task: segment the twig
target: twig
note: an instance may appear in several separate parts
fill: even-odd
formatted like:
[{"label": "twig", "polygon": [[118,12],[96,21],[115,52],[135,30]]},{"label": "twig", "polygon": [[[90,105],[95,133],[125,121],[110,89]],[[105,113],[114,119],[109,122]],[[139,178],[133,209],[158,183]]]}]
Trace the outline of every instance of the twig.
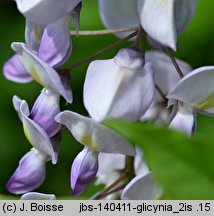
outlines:
[{"label": "twig", "polygon": [[126,41],[127,41],[137,35],[138,31],[138,30],[134,32],[116,42],[105,48],[84,59],[66,68],[62,68],[65,70],[71,70],[89,61],[106,52],[113,49],[114,47],[118,46]]},{"label": "twig", "polygon": [[117,33],[130,32],[135,31],[139,29],[139,27],[133,27],[129,28],[119,29],[115,29],[99,30],[88,30],[80,31],[79,30],[78,35],[76,31],[70,31],[70,33],[71,35],[86,36],[104,35],[113,34]]},{"label": "twig", "polygon": [[171,53],[169,49],[165,47],[166,48],[164,48],[166,52],[170,58],[172,62],[176,69],[176,70],[178,73],[181,79],[182,78],[184,77],[183,73],[178,64],[175,58]]},{"label": "twig", "polygon": [[128,172],[124,172],[126,173],[119,178],[112,184],[101,192],[101,193],[94,197],[94,200],[97,200],[102,198],[106,196],[106,194],[110,192],[112,190],[120,183],[127,178],[128,174]]}]

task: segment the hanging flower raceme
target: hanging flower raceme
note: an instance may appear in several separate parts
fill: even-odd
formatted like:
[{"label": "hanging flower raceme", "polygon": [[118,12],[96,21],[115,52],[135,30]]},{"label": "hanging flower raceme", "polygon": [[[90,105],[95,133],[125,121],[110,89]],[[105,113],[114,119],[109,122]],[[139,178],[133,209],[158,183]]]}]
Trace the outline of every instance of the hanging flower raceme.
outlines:
[{"label": "hanging flower raceme", "polygon": [[119,51],[117,55],[113,59],[92,61],[88,68],[84,85],[84,104],[90,116],[97,121],[101,121],[108,117],[119,118],[123,118],[131,120],[139,120],[142,115],[147,111],[153,100],[155,90],[154,86],[153,69],[151,64],[149,63],[144,64],[141,52],[130,48],[126,48]]},{"label": "hanging flower raceme", "polygon": [[13,103],[15,108],[18,113],[19,117],[23,124],[24,132],[28,140],[34,148],[28,153],[20,160],[19,166],[15,172],[10,179],[7,185],[7,189],[12,193],[18,194],[22,194],[33,190],[42,184],[44,180],[45,176],[45,163],[51,159],[53,164],[57,163],[58,155],[58,149],[60,141],[60,136],[58,133],[61,126],[54,119],[56,115],[60,112],[59,103],[59,95],[53,93],[45,90],[39,96],[30,112],[26,101],[22,100],[15,95],[13,99]]},{"label": "hanging flower raceme", "polygon": [[[156,123],[161,124],[163,123],[168,124],[170,120],[170,111],[167,106],[167,101],[165,97],[171,88],[178,83],[181,78],[180,77],[175,67],[169,57],[169,56],[159,51],[147,51],[145,54],[145,58],[146,62],[151,62],[153,66],[154,70],[155,83],[161,92],[162,96],[156,88],[155,95],[155,96],[152,104],[147,112],[142,116],[141,121],[152,121]],[[190,65],[186,63],[181,60],[176,58],[175,60],[180,68],[184,75],[188,74],[192,69]]]},{"label": "hanging flower raceme", "polygon": [[214,105],[213,100],[214,90],[213,86],[214,78],[213,76],[214,68],[213,66],[205,66],[207,67],[202,67],[194,70],[178,82],[169,92],[167,96],[169,99],[178,100],[178,111],[171,123],[172,128],[183,128],[187,134],[192,134],[195,128],[195,111],[209,116],[213,116],[214,110]]},{"label": "hanging flower raceme", "polygon": [[135,151],[134,147],[127,142],[123,137],[116,133],[112,130],[97,122],[92,119],[85,117],[73,112],[69,111],[64,111],[56,116],[56,121],[66,126],[70,131],[73,135],[76,140],[86,147],[82,150],[76,158],[73,163],[71,171],[71,186],[73,190],[73,195],[79,195],[88,185],[94,178],[98,170],[98,153],[101,152],[116,154],[122,154],[134,156],[135,155]]},{"label": "hanging flower raceme", "polygon": [[[59,66],[65,63],[70,57],[72,50],[72,46],[70,32],[70,22],[72,18],[75,21],[77,32],[79,28],[79,19],[81,4],[79,4],[70,12],[56,21],[45,26],[34,23],[28,20],[26,20],[25,38],[28,49],[34,51],[38,58],[53,67]],[[4,64],[3,71],[6,78],[12,81],[20,83],[25,83],[34,80],[28,70],[27,72],[25,66],[22,61],[20,62],[19,58],[15,54]]]}]

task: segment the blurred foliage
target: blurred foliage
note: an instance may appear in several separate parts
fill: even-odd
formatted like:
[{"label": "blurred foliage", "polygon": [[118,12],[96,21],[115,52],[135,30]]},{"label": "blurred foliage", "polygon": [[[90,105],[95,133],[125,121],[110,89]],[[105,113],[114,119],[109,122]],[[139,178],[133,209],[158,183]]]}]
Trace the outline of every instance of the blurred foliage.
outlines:
[{"label": "blurred foliage", "polygon": [[214,136],[209,136],[200,134],[196,134],[193,138],[189,138],[183,133],[165,128],[156,127],[152,125],[148,125],[144,123],[132,123],[116,120],[106,120],[105,124],[115,130],[122,135],[133,144],[140,146],[144,153],[149,166],[152,171],[155,178],[163,187],[168,196],[172,199],[189,200],[203,200],[201,199],[209,200],[214,199],[214,171],[212,166],[214,163],[213,151],[214,153]]},{"label": "blurred foliage", "polygon": [[[7,193],[5,187],[6,183],[16,168],[20,159],[31,147],[25,137],[23,132],[22,127],[17,115],[12,106],[12,96],[16,94],[27,101],[31,108],[42,87],[34,82],[26,84],[19,84],[6,80],[1,71],[0,76],[1,91],[0,92],[0,129],[1,133],[0,152],[1,163],[0,164],[0,193]],[[211,18],[214,6],[214,2],[210,0],[198,1],[198,6],[196,15],[186,32],[180,37],[177,56],[191,64],[194,68],[205,65],[210,65],[214,64],[214,46],[213,39],[214,33],[213,22]],[[70,167],[74,157],[80,150],[83,147],[75,141],[69,132],[65,132],[63,136],[58,164],[53,166],[50,162],[47,165],[47,177],[43,185],[37,191],[52,193],[62,196],[66,196],[71,194],[70,183]],[[9,44],[15,41],[24,42],[25,19],[19,13],[16,8],[15,2],[11,0],[2,0],[0,4],[0,23],[1,27],[0,42],[0,62],[1,68],[6,60],[13,54]],[[73,45],[73,53],[69,62],[65,63],[68,65],[84,58],[103,48],[117,40],[115,36],[108,35],[104,36],[86,36],[72,37]],[[62,99],[62,109],[71,109],[82,114],[87,115],[87,113],[83,106],[82,99],[82,89],[86,70],[88,64],[85,64],[71,72],[72,76],[72,87],[74,95],[74,103],[71,105],[66,105]],[[97,0],[83,0],[83,9],[81,15],[81,29],[86,30],[105,29],[99,17]],[[198,116],[198,132],[206,135],[213,133],[214,127],[214,122],[212,118]],[[112,58],[118,51],[119,47],[99,57],[103,59]],[[90,196],[94,188],[88,190],[83,196]],[[120,47],[126,47],[131,43],[125,43]],[[167,137],[160,137],[163,142]]]}]

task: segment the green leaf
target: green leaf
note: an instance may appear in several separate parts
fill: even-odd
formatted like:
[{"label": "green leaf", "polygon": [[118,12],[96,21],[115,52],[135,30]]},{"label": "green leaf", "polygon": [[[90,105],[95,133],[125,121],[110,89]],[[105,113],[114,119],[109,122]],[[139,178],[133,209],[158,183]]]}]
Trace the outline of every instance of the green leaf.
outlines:
[{"label": "green leaf", "polygon": [[213,166],[214,162],[214,136],[206,136],[198,134],[192,138],[187,137],[183,133],[165,128],[156,127],[151,125],[147,125],[140,123],[133,123],[117,120],[107,120],[103,123],[115,130],[132,143],[139,145],[144,152],[146,158],[155,178],[170,196],[173,199],[204,199],[208,200],[214,199],[214,170]]}]

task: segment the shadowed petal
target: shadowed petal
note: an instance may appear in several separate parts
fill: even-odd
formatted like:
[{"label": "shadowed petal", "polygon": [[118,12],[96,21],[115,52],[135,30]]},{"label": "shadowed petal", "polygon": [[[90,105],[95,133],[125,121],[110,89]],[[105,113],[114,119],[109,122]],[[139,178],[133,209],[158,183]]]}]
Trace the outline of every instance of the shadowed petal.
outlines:
[{"label": "shadowed petal", "polygon": [[30,191],[33,190],[38,187],[42,184],[45,178],[45,165],[47,158],[48,157],[39,151],[33,148],[32,150],[25,155],[23,157],[20,161],[17,169],[15,172],[12,176],[7,184],[7,188],[9,192],[16,194],[22,194]]},{"label": "shadowed petal", "polygon": [[97,121],[101,121],[106,118],[123,118],[131,120],[138,120],[149,107],[151,104],[155,93],[154,87],[153,70],[150,62],[143,66],[142,53],[129,48],[120,50],[114,59],[106,60],[100,60],[92,62],[88,68],[84,85],[84,104],[91,117]]},{"label": "shadowed petal", "polygon": [[133,146],[126,141],[123,137],[112,130],[101,124],[96,122],[92,119],[85,117],[73,112],[69,111],[66,111],[62,112],[56,116],[56,121],[66,126],[70,131],[73,135],[76,140],[86,146],[95,151],[109,153],[114,153],[125,154],[133,156],[135,155],[135,150]]},{"label": "shadowed petal", "polygon": [[21,200],[56,200],[56,196],[53,194],[46,194],[34,192],[30,192],[28,193],[27,193],[23,195],[22,196],[20,199]]},{"label": "shadowed petal", "polygon": [[43,26],[36,24],[32,23],[31,21],[26,19],[25,35],[25,39],[26,43],[32,50],[37,51],[38,51],[38,50],[41,40],[44,29],[44,26]]},{"label": "shadowed petal", "polygon": [[18,55],[13,55],[3,66],[3,72],[5,77],[9,80],[14,81],[12,82],[23,83],[27,83],[32,81],[33,79],[27,72],[21,63],[17,56]]},{"label": "shadowed petal", "polygon": [[25,68],[26,70],[35,80],[36,81],[47,89],[59,94],[61,94],[70,104],[72,101],[72,92],[66,89],[65,90],[60,77],[56,71],[46,63],[40,60],[32,51],[28,49],[26,45],[22,43],[14,43],[11,45],[12,49],[16,52],[21,62]]},{"label": "shadowed petal", "polygon": [[67,14],[72,11],[81,0],[59,0],[61,1],[55,0],[35,0],[31,1],[27,0],[15,0],[17,4],[17,6],[20,12],[28,19],[32,22],[44,25],[51,23],[66,15]]},{"label": "shadowed petal", "polygon": [[[145,57],[146,62],[151,62],[154,69],[155,81],[156,83],[160,88],[164,94],[168,94],[166,93],[181,79],[173,64],[170,59],[170,57],[162,52],[158,51],[147,51]],[[181,60],[176,58],[176,61],[184,75],[188,74],[192,69],[190,65],[186,63]]]},{"label": "shadowed petal", "polygon": [[151,173],[147,173],[149,174],[142,176],[137,176],[133,179],[131,181],[125,188],[122,193],[121,198],[124,200],[152,200],[157,199],[161,196],[162,192],[162,191],[159,186],[156,185],[152,177]]},{"label": "shadowed petal", "polygon": [[177,31],[178,34],[180,34],[185,31],[186,28],[192,19],[195,13],[197,4],[197,0],[178,0],[180,1],[175,1],[175,19]]},{"label": "shadowed petal", "polygon": [[[101,18],[105,26],[109,29],[113,29],[126,28],[135,27],[140,25],[140,22],[137,15],[137,0],[99,0],[99,9]],[[124,37],[128,35],[130,33],[120,33],[116,34],[119,37]]]},{"label": "shadowed petal", "polygon": [[190,135],[190,136],[194,133],[196,124],[196,121],[194,113],[192,109],[192,108],[187,105],[182,105],[184,106],[179,105],[178,108],[178,110],[175,116],[171,122],[169,126],[169,128],[177,129],[182,131],[188,135]]},{"label": "shadowed petal", "polygon": [[77,156],[74,161],[72,165],[71,172],[71,180],[72,194],[73,196],[77,196],[81,194],[84,190],[93,180],[98,170],[98,152],[92,151],[89,148],[85,147]]}]

